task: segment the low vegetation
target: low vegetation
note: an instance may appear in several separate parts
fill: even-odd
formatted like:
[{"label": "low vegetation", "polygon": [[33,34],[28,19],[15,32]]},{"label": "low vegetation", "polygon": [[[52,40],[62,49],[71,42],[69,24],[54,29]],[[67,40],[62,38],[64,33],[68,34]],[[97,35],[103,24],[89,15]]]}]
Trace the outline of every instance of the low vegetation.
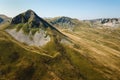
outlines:
[{"label": "low vegetation", "polygon": [[[61,79],[68,80],[92,80],[106,80],[103,75],[101,75],[98,71],[94,70],[94,66],[88,61],[78,52],[69,47],[62,44],[57,43],[54,39],[53,42],[49,43],[41,50],[41,48],[32,48],[32,46],[28,48],[27,46],[16,41],[6,33],[2,31],[0,31],[0,50],[2,51],[0,54],[1,54],[0,59],[0,79],[20,80],[52,80],[57,78],[59,80],[63,80]],[[55,56],[55,54],[58,54],[58,53],[60,54]],[[51,57],[49,56],[46,55],[51,55]],[[59,48],[58,46],[59,44]],[[54,56],[53,54],[54,52]],[[98,77],[95,77],[96,76]]]}]

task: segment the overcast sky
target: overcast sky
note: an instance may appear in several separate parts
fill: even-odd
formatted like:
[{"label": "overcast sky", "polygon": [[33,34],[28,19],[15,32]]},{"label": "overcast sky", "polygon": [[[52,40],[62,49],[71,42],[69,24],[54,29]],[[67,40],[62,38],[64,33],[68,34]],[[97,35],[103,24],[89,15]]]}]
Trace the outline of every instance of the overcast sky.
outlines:
[{"label": "overcast sky", "polygon": [[20,13],[25,11],[29,9],[31,9],[35,11],[39,16],[44,17],[52,17],[61,16],[65,16],[81,19],[90,19],[101,18],[105,18],[120,17],[120,0],[0,0],[0,14],[4,14],[10,17],[13,17]]}]

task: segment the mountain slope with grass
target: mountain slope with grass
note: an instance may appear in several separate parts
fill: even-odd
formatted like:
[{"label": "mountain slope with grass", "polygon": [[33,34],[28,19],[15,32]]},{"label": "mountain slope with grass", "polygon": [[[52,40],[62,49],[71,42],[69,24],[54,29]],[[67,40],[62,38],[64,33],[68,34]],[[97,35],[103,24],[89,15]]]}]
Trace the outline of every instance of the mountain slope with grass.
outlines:
[{"label": "mountain slope with grass", "polygon": [[82,21],[82,24],[74,27],[72,31],[67,28],[66,29],[62,28],[56,28],[48,23],[37,15],[34,11],[30,10],[29,10],[25,12],[20,14],[12,19],[10,24],[6,26],[0,30],[0,80],[120,80],[120,59],[119,61],[120,55],[120,46],[119,48],[120,40],[119,36],[120,34],[120,29],[119,27],[115,28],[111,28],[103,27],[104,28],[90,27],[88,22],[84,24]]},{"label": "mountain slope with grass", "polygon": [[119,42],[120,38],[120,30],[119,26],[118,28],[88,28],[82,27],[81,26],[80,31],[71,32],[71,31],[62,30],[61,32],[62,32],[67,36],[72,39],[75,44],[76,42],[76,45],[74,45],[75,49],[76,50],[81,54],[85,56],[88,60],[88,61],[92,62],[93,65],[96,66],[98,71],[108,78],[108,80],[110,79],[114,80],[118,80],[120,79],[119,75],[120,77],[120,67],[119,63],[120,65],[120,59],[119,61],[120,55],[120,45],[119,47],[120,41]]},{"label": "mountain slope with grass", "polygon": [[[24,44],[20,43],[17,41],[7,33],[3,31],[0,31],[0,50],[2,50],[2,52],[0,54],[0,79],[3,79],[8,80],[6,79],[13,80],[51,80],[55,80],[53,79],[60,80],[92,80],[90,79],[95,80],[107,80],[103,75],[96,70],[95,70],[93,65],[82,55],[78,52],[72,48],[62,44],[56,45],[59,47],[54,47],[54,44],[50,43],[52,44],[47,46],[50,46],[48,50],[46,49],[45,48],[31,47]],[[52,50],[57,51],[56,55],[49,55],[50,53],[54,53],[53,52]],[[49,50],[50,48],[51,50],[50,52]],[[95,77],[96,76],[98,77]]]}]

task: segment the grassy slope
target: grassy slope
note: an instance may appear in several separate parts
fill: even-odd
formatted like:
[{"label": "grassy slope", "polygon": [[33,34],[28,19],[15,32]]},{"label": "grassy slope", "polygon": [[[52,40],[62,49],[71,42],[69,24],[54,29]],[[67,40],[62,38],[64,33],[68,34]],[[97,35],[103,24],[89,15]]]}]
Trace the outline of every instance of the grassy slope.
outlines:
[{"label": "grassy slope", "polygon": [[[0,31],[0,70],[0,79],[19,80],[54,80],[52,79],[61,80],[107,80],[99,73],[95,70],[93,65],[82,55],[77,51],[73,50],[73,48],[60,44],[55,41],[53,41],[50,45],[46,44],[51,47],[47,48],[41,49],[34,47],[29,47],[16,41],[9,35],[3,31]],[[47,54],[51,54],[54,52],[52,51],[53,49],[56,53],[57,54],[59,53],[59,55],[54,55],[54,56]]]},{"label": "grassy slope", "polygon": [[[49,57],[40,55],[35,53],[36,52],[32,52],[22,47],[23,45],[22,46],[18,43],[9,37],[9,35],[2,31],[0,31],[0,52],[1,50],[0,55],[1,55],[0,58],[1,59],[0,62],[0,79],[4,79],[7,80],[5,79],[16,80],[28,80],[33,79],[31,78],[37,75],[40,79],[46,72],[47,68],[47,67],[43,65],[46,65],[42,63],[48,59],[49,59]],[[34,78],[37,79],[38,77]],[[39,65],[37,64],[38,62],[39,64]],[[36,69],[38,70],[35,70]]]},{"label": "grassy slope", "polygon": [[73,46],[75,47],[73,48],[77,48],[76,50],[78,51],[90,61],[99,72],[103,74],[108,78],[114,80],[118,80],[120,79],[119,75],[120,77],[120,59],[119,61],[120,55],[120,45],[119,47],[120,41],[120,37],[119,39],[120,32],[120,28],[107,28],[101,29],[97,28],[93,28],[79,27],[79,31],[78,29],[73,32],[65,31],[63,31],[63,33],[70,37],[74,42],[75,43],[77,44]]}]

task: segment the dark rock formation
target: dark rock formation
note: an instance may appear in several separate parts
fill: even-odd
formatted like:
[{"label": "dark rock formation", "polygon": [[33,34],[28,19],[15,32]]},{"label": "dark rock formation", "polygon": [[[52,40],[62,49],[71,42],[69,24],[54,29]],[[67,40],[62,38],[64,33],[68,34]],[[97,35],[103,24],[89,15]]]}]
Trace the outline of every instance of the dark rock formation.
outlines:
[{"label": "dark rock formation", "polygon": [[37,15],[34,11],[30,10],[27,10],[26,12],[18,15],[12,19],[11,24],[16,24],[25,23],[29,24],[30,29],[31,28],[34,27],[38,27],[37,28],[42,26],[47,27],[48,27],[49,24]]}]

